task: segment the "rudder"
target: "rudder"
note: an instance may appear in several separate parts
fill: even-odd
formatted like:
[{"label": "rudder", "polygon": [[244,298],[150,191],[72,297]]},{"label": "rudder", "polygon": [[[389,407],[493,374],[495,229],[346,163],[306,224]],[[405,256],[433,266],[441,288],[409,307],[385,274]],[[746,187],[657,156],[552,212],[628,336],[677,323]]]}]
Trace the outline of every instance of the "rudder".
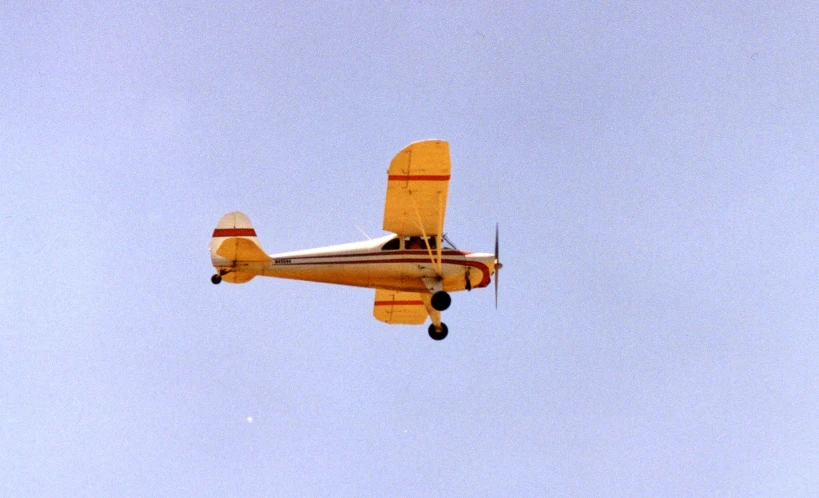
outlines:
[{"label": "rudder", "polygon": [[253,227],[248,217],[240,212],[233,212],[225,215],[220,219],[212,235],[210,246],[210,252],[213,265],[218,271],[223,280],[233,283],[243,283],[252,279],[256,273],[238,270],[237,266],[243,263],[262,263],[270,260],[270,258],[261,247]]}]

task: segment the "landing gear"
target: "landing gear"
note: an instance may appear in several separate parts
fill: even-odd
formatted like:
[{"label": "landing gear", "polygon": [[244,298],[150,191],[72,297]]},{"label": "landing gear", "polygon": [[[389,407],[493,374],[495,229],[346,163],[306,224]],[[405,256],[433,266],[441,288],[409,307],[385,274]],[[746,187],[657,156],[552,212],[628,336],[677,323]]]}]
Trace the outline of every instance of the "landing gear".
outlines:
[{"label": "landing gear", "polygon": [[448,334],[448,328],[445,323],[441,322],[441,327],[439,332],[436,328],[434,324],[430,324],[428,331],[430,337],[434,340],[439,341],[444,339]]},{"label": "landing gear", "polygon": [[451,302],[451,298],[447,292],[443,291],[439,291],[432,295],[431,304],[434,309],[438,311],[444,311],[450,306]]},{"label": "landing gear", "polygon": [[215,274],[211,277],[211,282],[216,285],[222,282],[222,277],[219,273]]}]

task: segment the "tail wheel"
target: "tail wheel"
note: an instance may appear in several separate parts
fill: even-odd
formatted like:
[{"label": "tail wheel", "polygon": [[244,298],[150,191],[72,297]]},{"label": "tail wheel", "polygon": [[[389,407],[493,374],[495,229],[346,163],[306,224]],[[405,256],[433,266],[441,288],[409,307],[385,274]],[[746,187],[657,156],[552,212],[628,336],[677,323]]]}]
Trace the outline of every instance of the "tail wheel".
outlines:
[{"label": "tail wheel", "polygon": [[434,309],[438,311],[442,311],[447,310],[451,303],[451,298],[447,292],[443,291],[439,291],[432,295],[431,304]]},{"label": "tail wheel", "polygon": [[442,322],[440,331],[436,329],[435,324],[430,324],[428,331],[430,337],[434,340],[438,341],[442,340],[447,337],[448,333],[448,328],[446,324]]},{"label": "tail wheel", "polygon": [[211,282],[216,285],[217,284],[221,283],[222,279],[222,277],[219,273],[215,274],[211,277]]}]

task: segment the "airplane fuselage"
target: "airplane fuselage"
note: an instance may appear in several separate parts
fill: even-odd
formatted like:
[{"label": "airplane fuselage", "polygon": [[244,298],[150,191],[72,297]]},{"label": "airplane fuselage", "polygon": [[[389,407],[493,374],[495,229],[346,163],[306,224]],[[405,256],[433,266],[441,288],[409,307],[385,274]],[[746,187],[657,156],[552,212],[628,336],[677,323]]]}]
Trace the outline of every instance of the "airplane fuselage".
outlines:
[{"label": "airplane fuselage", "polygon": [[435,265],[439,257],[437,251],[425,248],[408,249],[401,246],[395,249],[383,249],[386,243],[395,238],[394,234],[380,238],[367,241],[269,255],[270,260],[262,262],[238,262],[223,269],[263,276],[391,290],[424,292],[428,290],[425,279],[439,280],[444,290],[450,292],[487,286],[494,271],[495,255],[483,253],[472,253],[445,248],[441,250],[440,257],[441,270],[439,279]]}]

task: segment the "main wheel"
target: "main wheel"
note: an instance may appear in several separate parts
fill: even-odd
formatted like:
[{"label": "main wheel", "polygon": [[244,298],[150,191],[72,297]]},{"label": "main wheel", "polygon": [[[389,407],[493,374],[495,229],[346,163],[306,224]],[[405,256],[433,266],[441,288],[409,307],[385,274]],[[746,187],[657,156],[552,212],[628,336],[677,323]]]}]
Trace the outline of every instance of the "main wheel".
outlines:
[{"label": "main wheel", "polygon": [[221,275],[217,274],[214,274],[211,278],[211,282],[216,285],[217,284],[221,283],[222,279]]},{"label": "main wheel", "polygon": [[448,328],[445,323],[441,322],[441,331],[436,330],[435,324],[430,324],[428,331],[430,337],[434,340],[439,341],[444,339],[448,334]]},{"label": "main wheel", "polygon": [[451,298],[447,292],[443,291],[439,291],[432,295],[431,302],[432,306],[435,310],[442,311],[447,310],[451,303]]}]

